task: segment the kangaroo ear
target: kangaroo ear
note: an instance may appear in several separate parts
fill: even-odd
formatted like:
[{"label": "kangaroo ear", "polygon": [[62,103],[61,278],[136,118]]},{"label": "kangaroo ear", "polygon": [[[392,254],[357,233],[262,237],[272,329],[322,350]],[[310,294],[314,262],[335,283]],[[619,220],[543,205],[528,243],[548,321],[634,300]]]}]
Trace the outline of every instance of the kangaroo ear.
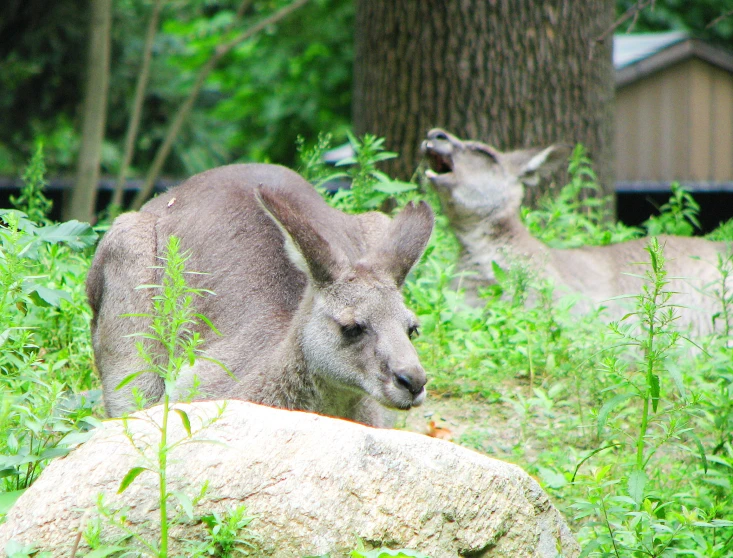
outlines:
[{"label": "kangaroo ear", "polygon": [[256,191],[256,198],[263,209],[283,233],[285,251],[291,262],[300,270],[310,277],[313,282],[320,285],[332,282],[341,274],[348,262],[344,254],[325,239],[312,221],[308,217],[308,209],[299,207],[289,197],[259,188]]},{"label": "kangaroo ear", "polygon": [[521,162],[517,177],[527,186],[534,186],[538,184],[541,177],[549,175],[565,163],[571,151],[569,146],[561,144],[554,144],[547,148],[539,151],[529,150],[523,152],[525,156]]},{"label": "kangaroo ear", "polygon": [[384,239],[377,252],[380,263],[394,279],[397,285],[401,286],[410,270],[417,262],[423,253],[428,242],[433,228],[434,220],[433,211],[426,202],[422,201],[417,204],[410,202],[391,222],[384,235]]}]

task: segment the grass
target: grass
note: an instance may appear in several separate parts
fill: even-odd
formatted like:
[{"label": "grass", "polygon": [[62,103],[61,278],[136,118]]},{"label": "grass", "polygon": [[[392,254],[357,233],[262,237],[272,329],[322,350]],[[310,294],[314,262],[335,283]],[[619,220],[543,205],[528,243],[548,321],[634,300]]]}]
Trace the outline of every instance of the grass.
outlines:
[{"label": "grass", "polygon": [[[437,215],[436,229],[425,256],[406,283],[405,296],[423,324],[416,345],[430,377],[430,397],[424,408],[411,412],[407,426],[422,431],[430,422],[451,432],[454,441],[481,452],[519,464],[538,479],[573,526],[583,546],[583,556],[731,556],[733,550],[733,353],[730,349],[733,318],[733,256],[719,258],[720,281],[709,289],[718,302],[723,333],[693,340],[701,349],[692,351],[675,327],[667,294],[663,249],[651,241],[646,286],[635,299],[639,322],[608,323],[602,312],[582,315],[573,312],[573,297],[557,299],[553,285],[520,264],[496,271],[497,283],[484,291],[484,308],[466,306],[455,267],[459,247],[443,216]],[[50,224],[44,217],[48,207],[42,199],[42,157],[37,154],[25,175],[31,186],[18,198],[16,211],[2,211],[0,233],[0,517],[51,460],[85,439],[101,414],[88,330],[89,311],[83,293],[83,280],[91,259],[95,233],[81,223]],[[571,165],[571,180],[560,195],[523,214],[530,229],[554,246],[606,244],[653,232],[692,233],[696,224],[696,205],[689,194],[677,188],[660,216],[646,223],[643,230],[609,224],[602,201],[577,202],[581,190],[594,187],[595,178],[582,150],[575,150]],[[410,199],[427,198],[435,209],[439,207],[431,192],[391,181],[376,170],[376,162],[387,157],[378,138],[351,139],[357,154],[346,172],[361,188],[329,198],[334,205],[354,211],[405,204]],[[245,529],[251,520],[242,509],[226,515],[200,516],[209,529],[200,554],[219,556],[249,547]],[[147,469],[131,471],[121,482],[123,489],[141,473],[161,475],[161,522],[171,515],[165,504],[186,510],[195,499],[168,494],[165,483],[165,455],[151,455]],[[199,347],[184,333],[181,344],[170,347],[171,359],[149,363],[170,380]],[[328,178],[317,153],[329,143],[323,137],[316,151],[303,149],[304,174],[320,181]],[[141,334],[170,340],[170,322],[152,320],[159,328]],[[732,240],[730,221],[713,234],[713,238]],[[166,556],[163,539],[151,543],[150,555]],[[172,298],[187,301],[185,285],[173,281],[167,288],[183,290]],[[150,310],[155,314],[174,316],[176,304]],[[30,548],[12,548],[16,556],[33,554]],[[91,528],[87,540],[104,550]],[[157,299],[165,306],[165,285]],[[361,549],[354,555],[373,555]],[[173,265],[182,273],[182,261]]]}]

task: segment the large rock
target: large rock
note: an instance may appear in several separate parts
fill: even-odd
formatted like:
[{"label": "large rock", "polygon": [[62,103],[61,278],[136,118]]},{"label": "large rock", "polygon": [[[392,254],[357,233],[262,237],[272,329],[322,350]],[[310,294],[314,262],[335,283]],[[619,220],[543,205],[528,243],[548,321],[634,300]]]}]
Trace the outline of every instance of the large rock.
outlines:
[{"label": "large rock", "polygon": [[[535,557],[578,556],[578,546],[563,519],[536,482],[517,466],[494,460],[451,443],[404,431],[379,430],[337,419],[232,401],[215,424],[194,437],[223,443],[194,442],[175,448],[169,468],[170,489],[195,494],[207,479],[210,483],[207,495],[196,511],[202,514],[246,504],[248,513],[258,515],[249,528],[260,537],[262,554],[287,558],[331,553],[331,557],[345,556],[359,538],[369,544],[419,550],[435,558],[470,555],[476,557]],[[144,472],[121,496],[115,495],[123,476],[141,460],[124,435],[121,421],[107,421],[90,440],[65,458],[54,461],[15,505],[0,528],[0,550],[11,539],[54,551],[53,556],[68,556],[79,525],[89,518],[99,492],[112,504],[129,506],[128,521],[152,540],[158,536],[155,476]],[[217,415],[217,401],[180,406],[189,414],[194,430],[203,419]],[[178,537],[190,539],[202,535],[203,527],[177,524],[171,529],[176,551]],[[135,420],[128,423],[138,442],[155,434],[148,421]],[[177,413],[171,415],[171,440],[186,436]],[[156,406],[147,416],[160,420],[161,408]]]}]

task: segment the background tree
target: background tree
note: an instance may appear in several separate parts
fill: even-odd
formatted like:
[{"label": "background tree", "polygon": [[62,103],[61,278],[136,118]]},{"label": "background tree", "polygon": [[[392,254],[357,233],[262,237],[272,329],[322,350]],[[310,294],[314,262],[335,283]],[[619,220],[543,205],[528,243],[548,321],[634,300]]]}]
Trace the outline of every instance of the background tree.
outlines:
[{"label": "background tree", "polygon": [[[161,171],[166,177],[184,177],[214,166],[240,161],[270,161],[292,166],[296,165],[295,140],[298,134],[313,142],[319,131],[332,132],[336,143],[345,140],[345,131],[351,126],[352,68],[356,62],[356,131],[387,134],[392,148],[401,151],[405,175],[414,170],[416,150],[427,128],[436,125],[451,127],[461,134],[481,136],[503,148],[557,141],[583,141],[591,147],[597,163],[610,168],[611,162],[588,138],[573,131],[575,123],[591,134],[598,113],[584,104],[589,63],[609,63],[605,45],[596,46],[593,61],[587,56],[594,34],[578,25],[602,27],[592,10],[611,7],[608,2],[537,1],[471,0],[423,1],[312,0],[293,16],[240,44],[221,59],[205,81],[187,119],[183,122]],[[73,174],[79,149],[82,113],[79,93],[85,76],[90,10],[80,10],[78,0],[7,0],[0,3],[0,177],[18,176],[37,139],[42,139],[50,177]],[[140,126],[127,176],[134,180],[145,176],[165,139],[170,122],[190,91],[203,64],[223,41],[243,0],[190,0],[165,3],[150,60],[150,78],[141,111]],[[106,134],[101,146],[101,174],[118,177],[126,159],[124,145],[145,48],[145,30],[156,0],[114,0],[112,13],[110,80]],[[733,0],[616,0],[617,16],[634,6],[646,6],[616,31],[623,32],[633,23],[633,32],[673,29],[685,30],[733,49],[733,17],[723,17],[733,9]],[[253,0],[247,17],[257,22],[286,4],[288,0]],[[401,125],[392,125],[384,119],[390,111]],[[356,5],[360,10],[360,26],[354,24]],[[360,52],[355,61],[354,34]],[[610,27],[614,14],[604,15]]]},{"label": "background tree", "polygon": [[427,0],[419,3],[408,0],[379,1],[357,0],[353,112],[355,130],[386,136],[388,148],[401,152],[402,157],[394,160],[390,170],[408,178],[418,161],[418,147],[427,130],[435,126],[444,127],[460,136],[487,141],[502,149],[545,145],[555,142],[584,143],[594,159],[599,177],[610,194],[613,181],[612,121],[613,77],[610,40],[597,45],[595,39],[614,22],[614,4],[609,0],[574,1],[570,0],[528,0],[521,2],[506,0]]},{"label": "background tree", "polygon": [[90,222],[94,219],[100,170],[102,142],[104,138],[107,109],[107,99],[109,82],[112,0],[91,0],[91,12],[88,59],[85,93],[81,143],[78,159],[76,182],[69,204],[65,209],[65,219],[77,219]]},{"label": "background tree", "polygon": [[[167,177],[184,177],[214,166],[240,161],[273,161],[292,166],[296,164],[296,139],[299,134],[313,141],[320,131],[332,131],[336,142],[345,140],[350,118],[353,51],[353,0],[311,0],[294,15],[242,42],[222,57],[204,82],[197,99],[177,135],[161,172]],[[40,0],[10,0],[0,3],[0,109],[0,177],[16,177],[31,154],[35,138],[42,139],[50,178],[73,173],[79,146],[81,126],[81,97],[88,39],[89,10],[79,10],[78,0],[59,0],[48,5]],[[150,73],[131,165],[125,174],[132,180],[145,176],[165,138],[171,121],[191,90],[202,67],[220,45],[228,42],[248,26],[264,20],[291,0],[255,0],[248,3],[245,25],[231,27],[244,0],[188,0],[164,3],[150,61]],[[102,176],[118,176],[125,158],[123,148],[145,50],[146,28],[155,4],[154,0],[114,0],[111,57],[106,135],[101,148]]]},{"label": "background tree", "polygon": [[124,153],[119,169],[111,204],[114,211],[121,207],[123,198],[124,187],[126,182],[127,172],[133,157],[142,114],[142,110],[150,74],[153,47],[158,27],[163,0],[154,0],[146,31],[141,62],[124,142]]},{"label": "background tree", "polygon": [[17,175],[32,153],[35,138],[43,139],[46,163],[52,173],[61,168],[72,171],[79,140],[73,122],[80,100],[80,80],[85,68],[90,10],[80,8],[77,2],[48,2],[44,0],[8,0],[0,3],[0,115],[0,174]]}]

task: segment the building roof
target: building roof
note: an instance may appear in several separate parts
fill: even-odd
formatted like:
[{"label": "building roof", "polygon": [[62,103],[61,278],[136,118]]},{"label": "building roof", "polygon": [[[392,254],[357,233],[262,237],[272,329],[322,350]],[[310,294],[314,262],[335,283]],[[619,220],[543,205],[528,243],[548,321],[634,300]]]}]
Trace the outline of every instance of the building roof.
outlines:
[{"label": "building roof", "polygon": [[677,31],[670,32],[634,34],[620,34],[614,36],[613,60],[616,73],[616,86],[621,87],[679,62],[693,57],[697,57],[725,70],[733,73],[733,54],[694,38],[685,32]]}]

